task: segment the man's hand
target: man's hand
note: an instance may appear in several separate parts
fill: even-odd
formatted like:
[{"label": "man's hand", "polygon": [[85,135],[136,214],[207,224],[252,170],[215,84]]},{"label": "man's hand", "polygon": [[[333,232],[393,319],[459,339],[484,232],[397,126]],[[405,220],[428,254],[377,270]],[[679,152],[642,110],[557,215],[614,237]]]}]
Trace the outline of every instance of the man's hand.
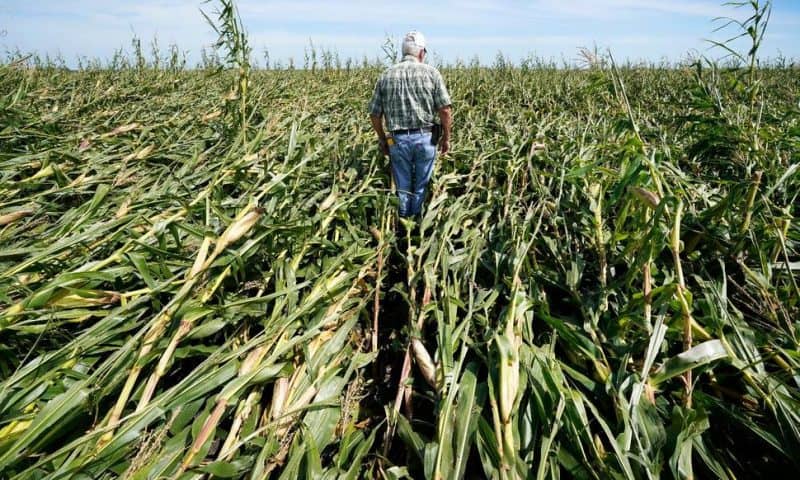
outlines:
[{"label": "man's hand", "polygon": [[388,143],[386,139],[379,139],[379,146],[380,150],[384,156],[389,156],[389,148]]},{"label": "man's hand", "polygon": [[439,147],[441,155],[446,155],[449,151],[450,147],[449,143],[449,139],[447,139],[443,138],[439,143]]}]

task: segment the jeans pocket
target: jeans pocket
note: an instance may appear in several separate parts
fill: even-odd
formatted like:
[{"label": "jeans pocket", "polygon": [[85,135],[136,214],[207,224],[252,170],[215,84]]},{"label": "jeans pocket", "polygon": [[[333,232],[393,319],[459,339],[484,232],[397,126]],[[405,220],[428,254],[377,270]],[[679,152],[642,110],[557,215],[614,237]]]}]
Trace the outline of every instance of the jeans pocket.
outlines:
[{"label": "jeans pocket", "polygon": [[437,152],[437,146],[433,144],[428,141],[425,146],[425,150],[426,154],[431,160],[431,161],[435,160]]}]

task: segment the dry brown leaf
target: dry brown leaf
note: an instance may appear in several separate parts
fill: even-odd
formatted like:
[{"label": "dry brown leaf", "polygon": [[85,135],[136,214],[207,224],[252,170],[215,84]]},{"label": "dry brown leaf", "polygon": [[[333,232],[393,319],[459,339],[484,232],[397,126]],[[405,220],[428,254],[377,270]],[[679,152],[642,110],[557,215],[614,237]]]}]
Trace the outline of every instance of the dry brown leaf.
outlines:
[{"label": "dry brown leaf", "polygon": [[35,212],[31,209],[24,209],[17,211],[1,215],[0,216],[0,226],[4,226],[12,223],[26,216],[29,216]]},{"label": "dry brown leaf", "polygon": [[206,122],[217,118],[221,116],[222,112],[221,110],[216,110],[216,111],[208,113],[202,116],[201,119],[204,122]]}]

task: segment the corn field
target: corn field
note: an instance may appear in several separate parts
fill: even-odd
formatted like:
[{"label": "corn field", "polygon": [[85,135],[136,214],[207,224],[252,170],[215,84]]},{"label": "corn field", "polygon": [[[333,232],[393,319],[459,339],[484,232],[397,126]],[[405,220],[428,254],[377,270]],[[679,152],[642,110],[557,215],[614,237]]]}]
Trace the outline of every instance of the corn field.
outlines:
[{"label": "corn field", "polygon": [[756,478],[800,472],[800,106],[797,68],[731,69],[700,61],[682,68],[630,68],[603,61],[585,69],[454,66],[441,68],[455,103],[452,152],[438,160],[425,213],[415,227],[400,228],[388,165],[370,129],[365,107],[381,67],[221,71],[172,69],[151,65],[72,71],[10,63],[0,66],[0,477],[11,479],[391,478],[575,478],[579,479]]}]

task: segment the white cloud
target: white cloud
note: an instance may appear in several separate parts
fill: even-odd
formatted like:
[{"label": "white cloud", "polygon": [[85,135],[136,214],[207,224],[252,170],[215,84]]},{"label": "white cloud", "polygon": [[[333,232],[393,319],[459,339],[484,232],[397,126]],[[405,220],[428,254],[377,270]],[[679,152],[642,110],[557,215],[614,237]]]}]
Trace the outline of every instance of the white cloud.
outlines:
[{"label": "white cloud", "polygon": [[[409,28],[421,28],[428,36],[432,49],[446,59],[468,58],[475,54],[490,59],[499,50],[516,58],[535,50],[545,56],[573,55],[578,46],[595,44],[611,47],[620,56],[657,58],[664,53],[678,59],[689,48],[706,48],[701,38],[711,36],[711,19],[718,16],[747,14],[746,10],[720,6],[716,0],[511,0],[504,2],[488,0],[408,0],[402,3],[380,1],[340,0],[336,1],[238,0],[239,7],[257,57],[266,45],[272,58],[301,58],[310,38],[316,46],[338,51],[341,56],[382,56],[381,47],[387,32],[396,38]],[[69,60],[79,55],[108,57],[118,47],[128,47],[134,34],[147,43],[156,35],[163,47],[173,42],[198,57],[199,49],[212,43],[216,37],[199,12],[200,7],[213,16],[214,4],[195,0],[140,0],[136,1],[72,0],[2,0],[0,7],[0,28],[8,31],[7,37],[0,38],[0,46],[53,53],[59,49]],[[779,12],[777,7],[772,19],[773,42],[790,55],[798,55],[797,47],[800,43],[795,27],[800,24],[798,15]]]},{"label": "white cloud", "polygon": [[566,1],[536,0],[530,2],[516,2],[512,4],[481,0],[457,1],[450,0],[433,2],[429,1],[409,0],[403,3],[350,0],[329,1],[241,0],[238,5],[244,17],[255,16],[293,21],[368,24],[378,21],[413,24],[417,22],[435,21],[442,24],[453,25],[480,23],[500,17],[511,19],[524,19],[559,18],[567,20],[577,18],[606,18],[646,13],[662,13],[709,18],[735,13],[731,7],[722,7],[714,1],[698,0],[573,0]]},{"label": "white cloud", "polygon": [[574,0],[567,2],[556,2],[540,1],[536,2],[539,7],[552,13],[572,16],[579,15],[591,17],[599,16],[605,18],[621,15],[640,14],[648,12],[653,13],[664,13],[685,16],[697,16],[711,19],[718,16],[728,15],[733,12],[732,8],[720,6],[717,2],[696,0]]}]

